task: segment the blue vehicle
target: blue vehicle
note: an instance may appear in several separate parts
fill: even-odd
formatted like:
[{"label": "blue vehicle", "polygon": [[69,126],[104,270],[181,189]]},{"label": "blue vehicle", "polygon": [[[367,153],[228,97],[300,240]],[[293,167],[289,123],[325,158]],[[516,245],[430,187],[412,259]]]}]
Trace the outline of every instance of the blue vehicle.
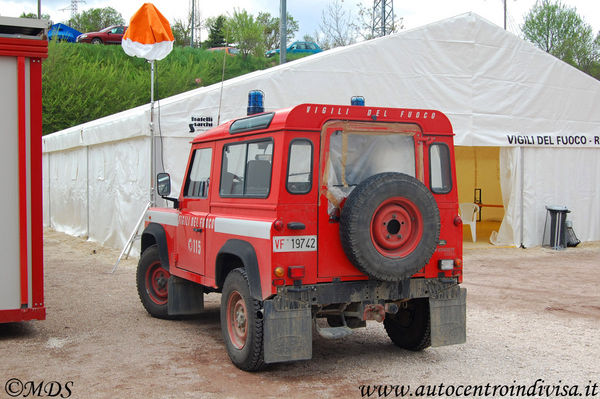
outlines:
[{"label": "blue vehicle", "polygon": [[[287,54],[313,54],[321,52],[322,50],[315,42],[296,41],[289,46],[286,51]],[[265,56],[268,58],[279,54],[281,49],[273,49],[275,50],[270,50],[265,53]]]},{"label": "blue vehicle", "polygon": [[53,40],[71,42],[76,42],[77,35],[78,37],[82,33],[75,29],[61,23],[58,23],[51,26],[48,32],[48,39]]}]

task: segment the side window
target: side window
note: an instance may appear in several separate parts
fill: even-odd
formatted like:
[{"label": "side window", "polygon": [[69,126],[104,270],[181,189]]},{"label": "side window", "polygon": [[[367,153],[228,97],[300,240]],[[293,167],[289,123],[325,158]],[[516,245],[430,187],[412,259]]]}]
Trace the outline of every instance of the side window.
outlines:
[{"label": "side window", "polygon": [[289,150],[287,177],[286,188],[292,194],[305,194],[311,191],[312,187],[313,146],[311,141],[306,139],[296,139],[291,142]]},{"label": "side window", "polygon": [[272,164],[273,144],[272,140],[264,140],[262,141],[224,145],[220,187],[220,195],[224,197],[247,197],[264,198],[268,197],[270,189]]},{"label": "side window", "polygon": [[191,163],[191,165],[185,185],[184,193],[184,197],[203,198],[207,198],[210,178],[210,173],[212,154],[212,148],[195,149]]},{"label": "side window", "polygon": [[435,143],[430,146],[429,152],[430,166],[430,183],[431,191],[435,193],[442,194],[450,192],[452,188],[451,173],[451,166],[449,149],[446,144],[439,143]]}]

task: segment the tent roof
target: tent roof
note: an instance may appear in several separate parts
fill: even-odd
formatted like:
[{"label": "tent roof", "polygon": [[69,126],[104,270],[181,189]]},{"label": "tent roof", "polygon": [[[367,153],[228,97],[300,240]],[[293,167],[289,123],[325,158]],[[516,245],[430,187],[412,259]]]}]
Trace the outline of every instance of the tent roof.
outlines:
[{"label": "tent roof", "polygon": [[[517,145],[516,136],[535,135],[555,137],[567,134],[600,135],[600,82],[473,13],[468,13],[396,34],[327,51],[268,69],[237,77],[224,82],[186,92],[160,101],[162,136],[193,138],[199,131],[209,129],[209,124],[245,116],[247,92],[254,89],[264,90],[266,110],[285,108],[303,103],[348,104],[351,96],[360,95],[366,98],[368,106],[438,109],[449,117],[456,135],[455,141],[457,145],[501,146]],[[50,151],[149,134],[149,129],[144,125],[149,119],[149,106],[145,105],[78,126],[44,137],[44,151]],[[210,121],[197,125],[196,120]]]}]

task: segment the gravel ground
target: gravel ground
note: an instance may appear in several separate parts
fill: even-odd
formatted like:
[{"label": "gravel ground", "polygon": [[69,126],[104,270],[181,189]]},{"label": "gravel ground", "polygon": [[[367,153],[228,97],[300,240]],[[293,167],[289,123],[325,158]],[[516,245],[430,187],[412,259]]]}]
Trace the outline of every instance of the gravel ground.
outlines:
[{"label": "gravel ground", "polygon": [[[62,395],[77,398],[361,398],[361,385],[409,385],[414,395],[419,385],[444,384],[441,397],[455,397],[458,385],[534,385],[560,386],[560,392],[534,392],[530,397],[573,397],[562,390],[565,385],[583,395],[594,393],[592,385],[600,382],[600,242],[560,251],[538,248],[525,250],[505,248],[465,249],[465,284],[467,288],[468,337],[465,345],[428,349],[419,353],[405,351],[392,346],[381,324],[369,322],[367,327],[341,340],[331,341],[315,336],[312,360],[271,366],[261,373],[244,373],[231,364],[224,349],[219,322],[219,294],[205,296],[206,312],[200,317],[176,321],[157,320],[147,315],[138,299],[135,284],[136,259],[123,261],[114,275],[109,273],[120,252],[46,229],[45,234],[45,287],[47,320],[15,324],[0,324],[0,398],[9,397],[5,391],[11,377],[36,383],[54,381],[63,385]],[[497,387],[496,393],[489,391],[487,397],[511,397],[510,392]],[[63,386],[70,381],[68,393]],[[464,397],[482,397],[471,393]]]}]

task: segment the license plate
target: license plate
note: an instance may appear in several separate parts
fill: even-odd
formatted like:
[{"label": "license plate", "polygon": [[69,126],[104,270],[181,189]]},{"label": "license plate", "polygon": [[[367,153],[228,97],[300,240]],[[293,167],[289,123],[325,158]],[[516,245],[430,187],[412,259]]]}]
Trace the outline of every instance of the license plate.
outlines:
[{"label": "license plate", "polygon": [[304,252],[317,251],[317,238],[316,234],[311,236],[281,236],[273,238],[273,252]]}]

